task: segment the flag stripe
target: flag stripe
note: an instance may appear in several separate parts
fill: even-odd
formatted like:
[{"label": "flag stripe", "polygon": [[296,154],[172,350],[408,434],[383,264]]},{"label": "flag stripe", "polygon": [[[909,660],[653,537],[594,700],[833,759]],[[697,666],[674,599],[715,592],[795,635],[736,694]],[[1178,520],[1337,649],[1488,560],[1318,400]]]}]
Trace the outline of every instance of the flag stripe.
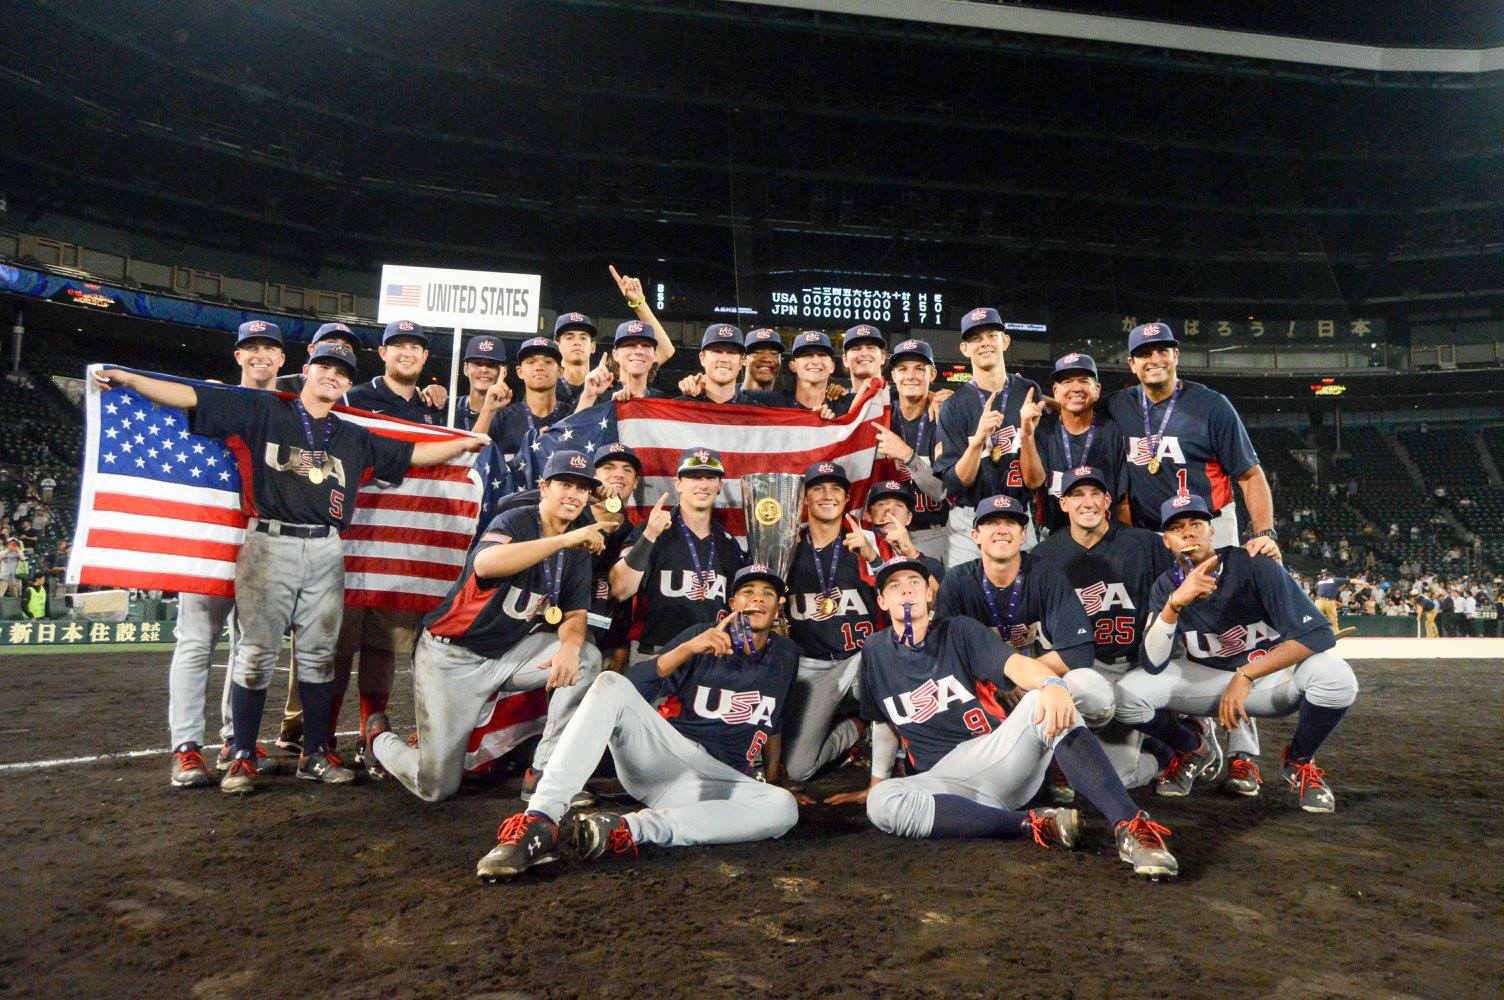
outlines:
[{"label": "flag stripe", "polygon": [[167,573],[158,571],[144,572],[104,566],[86,566],[80,572],[78,582],[83,585],[116,587],[196,593],[219,597],[232,598],[234,594],[233,579],[215,580],[196,575],[186,575]]},{"label": "flag stripe", "polygon": [[[176,519],[105,511],[96,514],[91,520],[92,530],[109,530],[149,536],[157,536],[169,547],[184,536],[182,519]],[[199,522],[194,525],[194,535],[205,540],[238,545],[243,541],[246,528],[242,525],[234,526],[211,523]]]},{"label": "flag stripe", "polygon": [[193,503],[185,503],[164,499],[159,496],[131,496],[114,493],[96,493],[94,509],[127,514],[132,514],[200,523],[208,525],[245,526],[246,518],[238,508],[238,500],[235,508],[214,507]]},{"label": "flag stripe", "polygon": [[363,541],[376,541],[405,546],[431,546],[443,548],[460,549],[462,557],[471,540],[471,533],[436,530],[421,528],[407,528],[369,524],[353,524],[341,534],[350,549],[349,543]]},{"label": "flag stripe", "polygon": [[[213,580],[234,580],[235,562],[217,559],[124,549],[102,548],[93,551],[92,565],[102,568],[109,568],[142,573],[157,571],[170,575],[185,576],[199,576]],[[168,589],[153,585],[142,589]]]},{"label": "flag stripe", "polygon": [[389,491],[369,492],[362,490],[357,505],[368,509],[431,513],[437,512],[454,516],[474,518],[479,510],[479,502],[446,498],[405,495]]},{"label": "flag stripe", "polygon": [[[161,551],[164,540],[163,536],[101,529],[95,529],[88,532],[88,544],[91,548],[123,550],[152,553]],[[239,541],[231,543],[178,538],[171,541],[177,555],[222,561],[234,562],[240,546]]]},{"label": "flag stripe", "polygon": [[[466,551],[430,546],[414,546],[392,545],[379,542],[346,542],[344,549],[346,557],[385,559],[401,558],[454,567],[462,566],[466,557]],[[451,573],[450,580],[456,576]]]},{"label": "flag stripe", "polygon": [[345,560],[346,574],[373,573],[400,574],[411,577],[421,577],[443,582],[447,586],[458,574],[456,565],[445,564],[408,559],[402,559],[387,557],[377,558],[346,555]]}]

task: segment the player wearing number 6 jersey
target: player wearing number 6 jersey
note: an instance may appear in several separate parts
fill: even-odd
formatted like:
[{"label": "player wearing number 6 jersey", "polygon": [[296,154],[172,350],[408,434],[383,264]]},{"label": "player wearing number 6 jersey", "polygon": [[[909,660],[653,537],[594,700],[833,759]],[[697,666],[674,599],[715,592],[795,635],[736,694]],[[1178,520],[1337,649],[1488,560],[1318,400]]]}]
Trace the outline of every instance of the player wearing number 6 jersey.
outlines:
[{"label": "player wearing number 6 jersey", "polygon": [[[1143,642],[1142,669],[1131,670],[1117,685],[1118,720],[1153,733],[1159,709],[1201,716],[1214,714],[1229,728],[1251,717],[1280,716],[1299,711],[1299,722],[1283,757],[1282,776],[1307,812],[1334,812],[1335,799],[1313,757],[1357,698],[1358,685],[1351,667],[1334,653],[1335,639],[1329,624],[1301,588],[1276,560],[1233,546],[1214,546],[1211,505],[1199,496],[1167,499],[1162,510],[1165,545],[1183,562],[1157,579],[1148,602],[1153,619]],[[1186,660],[1171,658],[1175,639],[1183,640]]]},{"label": "player wearing number 6 jersey", "polygon": [[[768,566],[754,563],[736,572],[729,615],[713,626],[694,625],[675,636],[660,655],[638,666],[651,678],[641,694],[624,674],[605,673],[597,680],[562,736],[553,763],[539,783],[526,812],[513,815],[500,826],[497,845],[477,866],[478,877],[493,883],[559,858],[559,822],[608,748],[625,791],[648,808],[623,815],[605,812],[574,816],[568,840],[583,859],[634,852],[641,843],[674,846],[741,842],[780,837],[798,822],[798,806],[791,792],[751,776],[758,760],[776,770],[782,715],[797,668],[797,650],[789,640],[770,633],[785,586]],[[657,711],[643,696],[664,700]]]},{"label": "player wearing number 6 jersey", "polygon": [[[1038,790],[1053,758],[1081,796],[1104,813],[1113,826],[1120,855],[1139,874],[1157,877],[1177,874],[1178,866],[1162,840],[1169,832],[1135,807],[1093,734],[1083,725],[1064,683],[1044,662],[1011,650],[980,623],[961,615],[929,622],[927,570],[919,561],[898,558],[878,569],[879,606],[892,618],[892,627],[868,640],[862,655],[861,702],[864,717],[898,734],[913,773],[903,778],[886,778],[893,759],[874,739],[872,784],[867,794],[867,816],[883,832],[914,838],[975,837],[1017,838],[1031,835],[1041,845],[1074,846],[1081,818],[1075,809],[1021,811]],[[998,694],[1015,686],[1024,691],[1011,715],[1003,713]]]}]

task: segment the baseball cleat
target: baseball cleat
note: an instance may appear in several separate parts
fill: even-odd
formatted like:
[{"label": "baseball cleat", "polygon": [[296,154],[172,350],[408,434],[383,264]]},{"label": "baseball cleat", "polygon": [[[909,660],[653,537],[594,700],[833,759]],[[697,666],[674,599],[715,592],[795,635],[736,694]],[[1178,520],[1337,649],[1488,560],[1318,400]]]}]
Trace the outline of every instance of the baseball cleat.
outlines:
[{"label": "baseball cleat", "polygon": [[1080,813],[1076,809],[1060,808],[1043,808],[1029,811],[1026,829],[1038,845],[1047,848],[1054,844],[1071,850],[1075,845],[1081,829]]},{"label": "baseball cleat", "polygon": [[[519,797],[525,802],[530,801],[543,774],[542,771],[529,767],[525,772]],[[587,808],[595,804],[595,797],[588,791],[582,788],[571,797],[569,804],[571,809],[580,809]]]},{"label": "baseball cleat", "polygon": [[498,830],[498,844],[477,863],[477,877],[488,883],[495,883],[518,875],[530,868],[559,860],[557,824],[540,815],[524,812],[511,816],[501,824]]},{"label": "baseball cleat", "polygon": [[331,751],[300,757],[296,774],[299,779],[314,781],[327,784],[338,785],[350,784],[357,779],[354,771],[344,766],[340,758]]},{"label": "baseball cleat", "polygon": [[1227,778],[1222,787],[1229,792],[1247,797],[1257,797],[1263,780],[1255,759],[1243,754],[1233,754],[1230,759]]},{"label": "baseball cleat", "polygon": [[207,764],[199,747],[189,743],[186,749],[174,753],[174,760],[171,772],[171,786],[180,788],[205,787],[213,783]]},{"label": "baseball cleat", "polygon": [[233,758],[220,784],[220,790],[227,794],[247,795],[253,792],[259,782],[259,772],[253,757]]},{"label": "baseball cleat", "polygon": [[1195,768],[1195,783],[1199,785],[1213,785],[1222,778],[1226,764],[1226,759],[1217,737],[1216,724],[1212,719],[1201,718],[1188,720],[1201,731],[1202,745],[1191,753],[1191,761]]},{"label": "baseball cleat", "polygon": [[1169,829],[1151,820],[1147,812],[1141,811],[1132,819],[1118,823],[1115,832],[1120,859],[1132,865],[1135,873],[1156,879],[1178,875],[1178,863],[1166,846],[1164,838],[1172,833]]},{"label": "baseball cleat", "polygon": [[1066,776],[1056,763],[1052,761],[1048,770],[1046,788],[1050,801],[1056,806],[1068,806],[1074,803],[1076,798],[1076,792],[1070,785]]},{"label": "baseball cleat", "polygon": [[[222,744],[216,760],[216,770],[223,773],[229,770],[234,756],[234,750],[230,742],[226,741]],[[258,769],[263,766],[268,755],[264,744],[257,742],[255,746],[255,758]]]},{"label": "baseball cleat", "polygon": [[1166,767],[1155,780],[1155,792],[1159,797],[1185,797],[1190,794],[1196,777],[1196,770],[1191,753],[1176,752]]},{"label": "baseball cleat", "polygon": [[593,860],[607,853],[622,855],[630,852],[635,859],[638,853],[637,845],[624,818],[619,814],[608,811],[574,816],[569,835],[571,848],[581,860]]},{"label": "baseball cleat", "polygon": [[375,740],[380,734],[391,730],[390,722],[385,713],[375,713],[367,718],[365,726],[365,736],[360,756],[366,768],[368,776],[377,780],[384,779],[387,773],[374,754],[373,748]]},{"label": "baseball cleat", "polygon": [[303,750],[301,734],[281,734],[276,740],[274,745],[280,750],[289,755],[301,756]]},{"label": "baseball cleat", "polygon": [[1288,745],[1282,759],[1281,776],[1288,787],[1298,795],[1300,806],[1305,812],[1322,813],[1333,813],[1335,809],[1335,797],[1324,779],[1326,772],[1311,761],[1298,761],[1290,758]]}]

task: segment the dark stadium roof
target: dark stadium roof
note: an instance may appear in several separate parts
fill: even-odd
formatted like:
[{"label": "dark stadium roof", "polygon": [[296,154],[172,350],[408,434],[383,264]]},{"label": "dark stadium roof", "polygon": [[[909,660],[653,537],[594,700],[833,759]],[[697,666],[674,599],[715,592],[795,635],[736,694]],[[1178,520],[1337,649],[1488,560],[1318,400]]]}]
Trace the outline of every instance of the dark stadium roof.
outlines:
[{"label": "dark stadium roof", "polygon": [[[745,302],[776,273],[817,271],[944,282],[954,300],[1151,311],[1331,308],[1371,312],[1418,300],[1441,306],[1504,302],[1504,74],[1381,73],[731,3],[574,0],[451,3],[166,1],[138,7],[128,21],[102,0],[59,4],[16,3],[0,49],[0,187],[10,196],[10,226],[49,211],[94,218],[136,231],[305,262],[372,268],[383,260],[544,270],[557,300],[598,281],[606,260]],[[1388,0],[1259,12],[1228,2],[1198,5],[1197,23],[1385,44],[1474,45],[1496,41],[1503,21],[1460,3],[1426,5],[1424,19]],[[1056,6],[1150,17],[1181,16],[1180,5],[1146,2]]]}]

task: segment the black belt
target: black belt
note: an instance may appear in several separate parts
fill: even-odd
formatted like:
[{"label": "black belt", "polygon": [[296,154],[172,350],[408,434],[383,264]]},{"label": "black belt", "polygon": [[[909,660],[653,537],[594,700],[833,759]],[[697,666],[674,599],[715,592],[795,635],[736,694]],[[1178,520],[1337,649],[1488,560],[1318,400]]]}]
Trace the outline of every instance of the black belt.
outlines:
[{"label": "black belt", "polygon": [[265,520],[258,520],[253,530],[275,536],[287,536],[307,539],[328,537],[335,529],[331,525],[307,525]]}]

